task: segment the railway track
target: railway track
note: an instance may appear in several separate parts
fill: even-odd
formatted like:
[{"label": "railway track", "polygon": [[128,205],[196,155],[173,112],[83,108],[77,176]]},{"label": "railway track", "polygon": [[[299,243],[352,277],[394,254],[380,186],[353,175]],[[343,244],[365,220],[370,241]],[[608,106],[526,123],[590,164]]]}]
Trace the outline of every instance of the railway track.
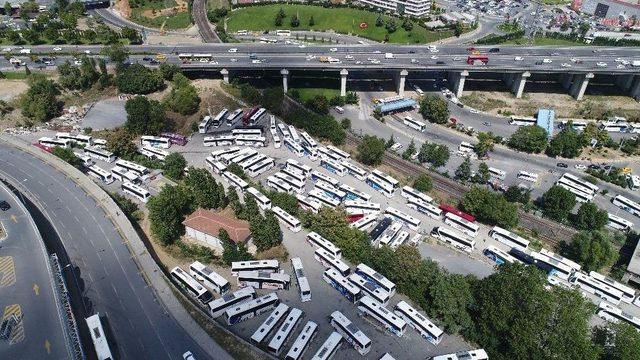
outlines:
[{"label": "railway track", "polygon": [[[421,173],[426,173],[431,177],[434,189],[448,195],[459,202],[470,189],[466,186],[458,183],[453,180],[425,168],[420,165],[407,161],[399,157],[387,152],[383,158],[383,163],[402,175],[414,177]],[[519,210],[518,214],[520,219],[519,223],[521,227],[537,233],[542,241],[554,248],[558,247],[562,241],[570,242],[577,231],[568,227],[549,220],[538,217],[533,214]],[[348,145],[356,147],[360,143],[360,139],[348,132],[346,139]]]}]

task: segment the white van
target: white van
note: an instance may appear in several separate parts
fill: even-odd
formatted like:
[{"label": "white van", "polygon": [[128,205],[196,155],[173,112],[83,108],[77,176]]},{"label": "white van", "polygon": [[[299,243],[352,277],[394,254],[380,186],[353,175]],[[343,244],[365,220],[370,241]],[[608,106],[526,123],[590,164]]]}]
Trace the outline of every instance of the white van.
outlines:
[{"label": "white van", "polygon": [[344,109],[343,108],[339,106],[335,106],[335,109],[337,113],[342,114],[344,113]]}]

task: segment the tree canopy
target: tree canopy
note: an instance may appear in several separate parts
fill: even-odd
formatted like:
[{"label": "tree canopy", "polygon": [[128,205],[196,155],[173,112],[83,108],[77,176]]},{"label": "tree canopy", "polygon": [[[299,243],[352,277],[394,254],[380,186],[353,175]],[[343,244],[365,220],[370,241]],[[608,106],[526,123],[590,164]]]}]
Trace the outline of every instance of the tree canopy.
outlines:
[{"label": "tree canopy", "polygon": [[159,71],[152,70],[141,64],[132,64],[117,74],[115,81],[117,87],[120,92],[130,94],[148,94],[160,90],[165,86],[161,75]]},{"label": "tree canopy", "polygon": [[435,95],[425,95],[420,101],[420,112],[422,116],[426,119],[431,122],[440,124],[444,124],[448,121],[450,113],[447,102],[439,97]]},{"label": "tree canopy", "polygon": [[444,166],[448,161],[450,157],[450,151],[447,146],[438,144],[425,142],[421,147],[418,156],[418,160],[422,163],[429,163],[434,168],[438,168]]},{"label": "tree canopy", "polygon": [[187,215],[193,211],[193,204],[192,199],[188,190],[180,186],[175,186],[166,185],[162,189],[156,196],[151,197],[147,204],[149,211],[150,228],[155,237],[164,245],[169,245],[175,242],[184,232],[184,226],[182,223]]},{"label": "tree canopy", "polygon": [[29,87],[20,100],[22,115],[37,122],[44,122],[62,114],[63,103],[57,98],[60,92],[54,81],[38,77],[33,77],[29,82]]},{"label": "tree canopy", "polygon": [[367,165],[379,165],[382,161],[383,156],[386,149],[386,145],[385,140],[371,135],[365,135],[362,140],[358,145],[357,150],[358,152],[357,157],[359,161]]},{"label": "tree canopy", "polygon": [[617,260],[618,255],[612,244],[611,238],[607,233],[600,231],[595,231],[587,232],[583,231],[574,236],[566,251],[566,256],[574,260],[582,265],[585,271],[598,271],[605,267],[613,264]]},{"label": "tree canopy", "polygon": [[552,157],[561,156],[567,158],[573,158],[579,155],[582,148],[582,142],[579,133],[570,126],[565,128],[555,135],[549,143],[546,153]]},{"label": "tree canopy", "polygon": [[182,178],[184,170],[187,165],[187,163],[183,155],[177,152],[173,152],[166,156],[163,167],[165,175],[172,179],[179,180]]},{"label": "tree canopy", "polygon": [[533,125],[535,126],[520,126],[510,138],[508,142],[508,146],[516,150],[531,153],[540,153],[546,148],[548,140],[547,137],[547,132],[541,127]]},{"label": "tree canopy", "polygon": [[544,215],[557,221],[562,221],[566,220],[569,214],[575,205],[576,203],[576,196],[568,190],[556,185],[554,185],[544,193],[541,199],[541,203]]},{"label": "tree canopy", "polygon": [[182,73],[175,73],[173,77],[173,87],[170,92],[164,100],[167,108],[182,115],[190,115],[196,113],[198,110],[201,100],[196,89]]},{"label": "tree canopy", "polygon": [[575,227],[581,230],[599,230],[607,224],[609,220],[607,211],[599,209],[597,205],[591,202],[586,202],[580,206],[576,215],[573,222]]},{"label": "tree canopy", "polygon": [[125,109],[127,113],[127,120],[125,124],[126,129],[133,134],[144,135],[157,135],[166,128],[166,118],[164,106],[156,100],[150,100],[146,97],[142,96],[137,96],[127,101],[125,105]]},{"label": "tree canopy", "polygon": [[518,209],[516,204],[508,202],[502,194],[493,192],[485,188],[473,186],[470,191],[465,194],[461,202],[462,209],[477,217],[480,221],[489,222],[487,223],[498,225],[504,228],[510,228],[515,227],[518,223]]}]

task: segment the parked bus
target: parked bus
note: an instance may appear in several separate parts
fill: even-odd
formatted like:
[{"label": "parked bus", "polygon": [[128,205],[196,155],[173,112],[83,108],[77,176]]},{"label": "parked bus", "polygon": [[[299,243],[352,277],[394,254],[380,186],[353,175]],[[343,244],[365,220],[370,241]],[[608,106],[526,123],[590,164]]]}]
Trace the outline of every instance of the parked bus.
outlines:
[{"label": "parked bus", "polygon": [[141,183],[140,178],[134,173],[128,170],[118,166],[115,166],[115,167],[111,169],[111,174],[113,177],[115,179],[122,182],[129,182],[138,185]]},{"label": "parked bus", "polygon": [[332,256],[337,259],[341,259],[342,253],[341,249],[328,240],[324,238],[317,233],[312,231],[306,237],[306,241],[312,245],[316,248],[319,248],[330,254]]},{"label": "parked bus", "polygon": [[538,181],[538,174],[529,172],[522,170],[518,172],[517,178],[519,179],[535,183]]},{"label": "parked bus", "polygon": [[454,353],[443,355],[434,356],[429,359],[431,360],[488,360],[489,358],[485,350],[483,349],[475,349],[477,350],[461,351]]},{"label": "parked bus", "polygon": [[237,145],[243,146],[258,147],[265,147],[266,145],[266,138],[262,136],[252,135],[239,135],[235,136],[235,142],[233,142]]},{"label": "parked bus", "polygon": [[621,301],[623,296],[621,291],[610,286],[604,283],[600,282],[585,274],[580,272],[574,272],[569,278],[569,282],[583,291],[594,295],[615,305],[618,305]]},{"label": "parked bus", "polygon": [[211,157],[216,160],[220,161],[222,157],[226,155],[230,155],[239,153],[240,149],[239,147],[230,147],[232,148],[222,149],[211,152]]},{"label": "parked bus", "polygon": [[311,148],[316,149],[318,146],[317,142],[306,132],[305,131],[301,131],[300,133],[300,137],[301,137],[303,143],[305,143]]},{"label": "parked bus", "polygon": [[73,143],[80,145],[87,146],[92,146],[93,144],[93,138],[90,136],[79,134],[73,135],[67,132],[58,132],[55,136],[56,139],[64,140],[68,140]]},{"label": "parked bus", "polygon": [[136,163],[121,159],[120,159],[115,162],[116,165],[126,169],[129,171],[131,171],[137,175],[142,178],[146,176],[149,172],[147,168],[143,166]]},{"label": "parked bus", "polygon": [[368,194],[351,187],[345,184],[341,184],[338,188],[344,192],[345,192],[346,196],[345,198],[346,200],[357,201],[369,202],[370,201],[372,197]]},{"label": "parked bus", "polygon": [[266,112],[266,109],[264,108],[260,108],[254,113],[253,113],[249,119],[251,125],[252,124],[256,124],[262,117]]},{"label": "parked bus", "polygon": [[402,230],[394,237],[389,245],[391,249],[395,251],[401,245],[409,238],[409,233],[406,231]]},{"label": "parked bus", "polygon": [[339,157],[343,160],[345,159],[349,159],[351,157],[350,154],[347,153],[343,151],[332,145],[327,145],[326,148],[332,153]]},{"label": "parked bus", "polygon": [[[388,205],[385,209],[385,214],[390,215],[394,220],[400,221],[406,225],[411,229],[417,232],[422,221],[420,219],[416,218],[398,210],[395,208]],[[446,218],[445,221],[446,223]]]},{"label": "parked bus", "polygon": [[273,175],[289,185],[295,191],[299,194],[304,194],[306,185],[304,181],[299,181],[296,179],[282,172],[278,172]]},{"label": "parked bus", "polygon": [[442,339],[444,332],[434,324],[425,316],[423,315],[405,301],[401,301],[394,307],[394,312],[399,316],[404,319],[407,324],[414,329],[425,339],[434,345],[438,345]]},{"label": "parked bus", "polygon": [[289,131],[289,129],[285,124],[281,123],[280,123],[276,125],[278,129],[284,139],[291,139],[291,135]]},{"label": "parked bus", "polygon": [[85,167],[88,167],[95,164],[95,163],[90,156],[83,153],[78,153],[74,152],[74,155],[82,161],[82,165]]},{"label": "parked bus", "polygon": [[347,171],[347,169],[338,162],[331,159],[326,158],[322,158],[320,164],[321,166],[331,172],[337,175],[342,176],[346,175]]},{"label": "parked bus", "polygon": [[251,286],[257,289],[263,289],[288,290],[290,286],[290,275],[284,273],[280,273],[256,271],[239,271],[237,278],[237,283],[238,287],[242,287]]},{"label": "parked bus", "polygon": [[301,231],[301,225],[300,221],[296,218],[289,214],[278,206],[275,206],[271,208],[277,218],[289,228],[289,230],[295,233]]},{"label": "parked bus", "polygon": [[269,170],[275,166],[275,163],[273,158],[268,157],[264,159],[248,168],[248,175],[252,177],[255,177]]},{"label": "parked bus", "polygon": [[415,198],[410,198],[408,202],[407,206],[436,220],[440,220],[443,212],[441,209],[431,204],[419,199]]},{"label": "parked bus", "polygon": [[249,186],[249,184],[238,176],[234,174],[229,171],[224,171],[223,176],[228,182],[230,186],[237,188],[243,191],[247,189]]},{"label": "parked bus", "polygon": [[277,355],[279,355],[282,350],[284,344],[289,337],[293,332],[298,324],[303,314],[302,310],[293,307],[289,313],[283,323],[278,330],[274,335],[267,347],[269,351]]},{"label": "parked bus", "polygon": [[241,118],[243,111],[241,108],[239,108],[228,114],[226,118],[226,122],[228,126],[233,126],[236,121]]},{"label": "parked bus", "polygon": [[258,205],[262,210],[266,210],[271,208],[271,200],[256,189],[254,187],[251,187],[247,188],[246,193],[254,197],[255,200]]},{"label": "parked bus", "polygon": [[339,272],[342,276],[346,276],[350,273],[350,269],[348,265],[338,258],[337,258],[332,255],[326,250],[322,248],[317,248],[314,253],[314,258],[324,266],[327,268],[331,268]]},{"label": "parked bus", "polygon": [[273,143],[275,148],[277,149],[281,147],[282,143],[280,138],[277,134],[276,130],[272,128],[270,131],[272,138]]},{"label": "parked bus", "polygon": [[212,294],[203,286],[186,272],[179,267],[174,267],[170,273],[173,280],[192,296],[204,304],[210,303],[213,299]]},{"label": "parked bus", "polygon": [[326,175],[323,174],[315,170],[314,169],[311,173],[312,181],[317,182],[321,180],[329,184],[335,188],[339,188],[341,184],[338,180],[330,176]]},{"label": "parked bus", "polygon": [[369,316],[379,322],[389,331],[399,337],[403,336],[406,330],[407,324],[402,318],[385,308],[384,305],[378,302],[369,296],[362,297],[357,306],[359,314]]},{"label": "parked bus", "polygon": [[625,322],[632,326],[637,330],[640,331],[640,318],[637,317],[622,311],[621,309],[608,303],[603,301],[599,305],[597,315],[603,319],[614,323]]},{"label": "parked bus", "polygon": [[327,195],[322,191],[317,188],[315,188],[308,192],[308,198],[311,198],[316,200],[322,204],[331,208],[334,208],[340,205],[340,201],[334,198]]},{"label": "parked bus", "polygon": [[475,245],[475,241],[464,236],[465,235],[460,234],[453,230],[448,229],[443,227],[434,227],[430,235],[437,239],[449,244],[457,248],[469,253],[474,250]]},{"label": "parked bus", "polygon": [[299,143],[301,142],[300,136],[299,136],[297,131],[293,125],[289,125],[288,128],[291,138],[294,142]]},{"label": "parked bus", "polygon": [[342,160],[341,165],[346,169],[348,173],[357,179],[361,181],[365,181],[367,174],[365,170],[358,166],[347,160]]},{"label": "parked bus", "polygon": [[99,312],[93,315],[86,318],[85,321],[87,325],[96,354],[98,360],[109,360],[113,359],[113,357],[104,331],[101,322]]},{"label": "parked bus", "polygon": [[304,155],[308,157],[311,161],[316,161],[318,156],[318,152],[317,149],[309,147],[306,143],[302,142],[300,145],[304,152]]},{"label": "parked bus", "polygon": [[114,182],[114,178],[111,173],[103,169],[96,165],[92,165],[87,168],[87,170],[88,174],[99,179],[105,184],[110,184]]},{"label": "parked bus", "polygon": [[188,141],[187,137],[184,136],[179,134],[164,132],[166,133],[161,133],[161,137],[165,137],[165,138],[169,139],[170,143],[173,144],[181,146],[185,146],[186,145]]},{"label": "parked bus", "polygon": [[215,161],[213,157],[206,157],[205,161],[210,170],[215,173],[221,176],[223,172],[227,171],[227,166],[223,163],[220,161]]},{"label": "parked bus", "polygon": [[233,325],[264,313],[276,307],[281,302],[275,292],[269,294],[244,302],[226,310],[224,314],[227,325]]},{"label": "parked bus", "polygon": [[296,160],[292,159],[287,159],[285,165],[287,169],[291,169],[300,173],[304,176],[307,177],[311,174],[312,170],[310,167],[301,163]]},{"label": "parked bus", "polygon": [[238,290],[232,293],[223,295],[222,297],[213,301],[208,304],[211,315],[213,318],[217,318],[225,313],[227,309],[238,304],[255,298],[256,294],[255,289],[251,287],[247,287]]},{"label": "parked bus", "polygon": [[327,147],[319,146],[318,148],[317,146],[317,151],[320,157],[325,159],[329,159],[333,160],[337,162],[341,162],[345,159],[343,158],[337,154],[329,150]]},{"label": "parked bus", "polygon": [[427,195],[422,192],[415,189],[409,186],[404,186],[401,191],[401,196],[407,199],[407,200],[414,199],[418,199],[424,202],[429,203],[433,202],[433,198]]},{"label": "parked bus", "polygon": [[70,140],[66,139],[54,139],[47,137],[42,137],[38,139],[38,144],[42,145],[43,146],[53,148],[53,147],[70,148],[72,143]]},{"label": "parked bus", "polygon": [[561,178],[573,183],[576,189],[587,192],[591,194],[595,194],[599,191],[599,187],[593,184],[582,179],[577,176],[570,173],[564,173]]},{"label": "parked bus", "polygon": [[342,275],[338,271],[333,268],[328,268],[323,274],[323,278],[325,282],[326,282],[337,290],[348,300],[352,303],[356,303],[361,299],[362,293],[360,289],[351,283]]},{"label": "parked bus", "polygon": [[308,321],[305,325],[300,333],[289,350],[289,351],[285,357],[285,360],[300,360],[308,348],[313,339],[317,333],[318,325],[312,321]]},{"label": "parked bus", "polygon": [[348,200],[343,203],[346,212],[350,214],[365,214],[363,215],[372,214],[379,214],[381,211],[381,205],[378,203],[369,202],[365,201],[353,200]]},{"label": "parked bus", "polygon": [[609,132],[626,132],[629,126],[628,122],[624,121],[604,121],[600,123],[599,129],[602,130]]},{"label": "parked bus", "polygon": [[149,192],[145,189],[132,183],[128,182],[123,182],[121,186],[121,189],[126,193],[133,196],[143,203],[146,203],[151,196]]},{"label": "parked bus", "polygon": [[373,175],[374,174],[369,174],[366,178],[366,183],[370,186],[377,191],[390,198],[394,196],[395,190],[391,185],[383,181],[379,178]]},{"label": "parked bus", "polygon": [[254,107],[247,109],[242,114],[242,122],[244,126],[249,126],[247,125],[253,124],[252,120],[254,113],[255,115],[260,108],[258,106],[254,106]]},{"label": "parked bus", "polygon": [[143,148],[138,149],[138,152],[144,156],[145,156],[150,159],[156,159],[162,161],[164,161],[169,154],[169,152],[159,149],[161,148],[156,148],[145,146],[141,147]]},{"label": "parked bus", "polygon": [[280,272],[280,266],[279,261],[274,259],[268,260],[262,260],[242,261],[232,262],[231,267],[232,276],[237,276],[239,272],[244,271],[251,271],[274,272]]},{"label": "parked bus", "polygon": [[198,261],[194,261],[189,267],[191,277],[192,276],[198,280],[203,282],[207,287],[215,291],[221,295],[225,295],[230,289],[230,283],[223,277],[208,267]]},{"label": "parked bus", "polygon": [[402,223],[398,221],[393,221],[389,227],[376,239],[372,238],[373,241],[378,241],[378,245],[381,247],[383,245],[389,245],[392,240],[398,233],[402,227]]},{"label": "parked bus", "polygon": [[311,300],[311,292],[309,283],[304,272],[302,261],[299,257],[291,259],[292,268],[295,276],[298,288],[300,295],[301,302],[306,302]]},{"label": "parked bus", "polygon": [[200,134],[204,134],[208,133],[209,129],[212,125],[212,120],[211,116],[208,115],[203,117],[202,121],[199,123],[198,127],[198,131]]},{"label": "parked bus", "polygon": [[455,214],[451,213],[446,213],[444,216],[444,223],[472,237],[476,237],[478,235],[479,227],[478,225],[463,218]]},{"label": "parked bus", "polygon": [[467,154],[474,153],[475,149],[475,147],[474,145],[464,141],[460,143],[458,147],[458,151],[464,154]]},{"label": "parked bus", "polygon": [[426,125],[425,123],[418,120],[413,119],[411,116],[405,116],[403,119],[403,124],[415,130],[420,132],[424,132],[426,129]]},{"label": "parked bus", "polygon": [[328,196],[340,202],[346,197],[346,193],[331,185],[327,183],[320,180],[315,183],[315,188],[322,191],[323,192]]},{"label": "parked bus", "polygon": [[321,346],[311,360],[328,360],[332,358],[335,354],[339,348],[343,338],[339,332],[333,331]]},{"label": "parked bus", "polygon": [[632,288],[594,271],[591,271],[589,274],[590,277],[596,281],[609,286],[622,292],[622,296],[621,301],[628,303],[632,303],[635,296],[635,290]]},{"label": "parked bus", "polygon": [[302,183],[306,182],[306,176],[301,173],[302,172],[297,171],[292,168],[288,167],[284,167],[280,172],[289,176]]},{"label": "parked bus", "polygon": [[512,116],[510,118],[509,124],[514,125],[523,126],[536,125],[537,121],[537,119],[533,117]]},{"label": "parked bus", "polygon": [[383,182],[393,187],[394,190],[398,188],[399,184],[399,181],[392,177],[376,169],[374,169],[370,174],[379,179]]},{"label": "parked bus", "polygon": [[362,355],[366,355],[371,349],[371,340],[345,316],[340,311],[334,311],[330,316],[331,324],[345,339],[349,343]]},{"label": "parked bus", "polygon": [[305,197],[304,195],[296,194],[296,198],[298,202],[298,205],[304,210],[314,212],[312,213],[317,214],[322,206],[322,204],[318,201],[314,199],[309,197]]},{"label": "parked bus", "polygon": [[632,175],[630,174],[626,176],[627,178],[627,182],[629,189],[635,191],[640,189],[640,176],[638,175]]},{"label": "parked bus", "polygon": [[608,221],[607,226],[608,226],[614,229],[619,230],[623,232],[629,232],[633,226],[633,223],[621,217],[608,213]]},{"label": "parked bus", "polygon": [[621,195],[616,195],[612,201],[613,205],[614,205],[636,216],[640,217],[640,204],[637,203]]},{"label": "parked bus", "polygon": [[549,275],[555,276],[564,280],[568,280],[571,275],[576,269],[569,264],[562,261],[562,258],[558,256],[550,255],[540,252],[531,252],[531,256],[533,259],[533,263],[539,268],[544,271]]},{"label": "parked bus", "polygon": [[388,293],[391,298],[396,292],[396,285],[385,277],[374,270],[366,264],[361,263],[356,267],[355,272],[361,276],[366,280],[371,283],[377,287],[381,288]]},{"label": "parked bus", "polygon": [[350,224],[350,227],[363,231],[365,231],[369,228],[374,224],[376,223],[377,219],[377,214],[369,214]]},{"label": "parked bus", "polygon": [[248,127],[244,128],[236,128],[231,130],[231,134],[235,136],[262,136],[262,128],[260,127]]},{"label": "parked bus", "polygon": [[575,185],[567,184],[566,180],[562,178],[555,184],[569,191],[575,195],[575,200],[582,203],[591,202],[594,198],[594,194],[593,194],[577,189]]},{"label": "parked bus", "polygon": [[141,145],[144,146],[156,147],[159,148],[166,149],[170,148],[171,144],[170,140],[169,139],[164,137],[148,136],[141,136]]},{"label": "parked bus", "polygon": [[212,126],[214,126],[216,128],[220,127],[224,121],[227,114],[229,110],[227,108],[223,108],[212,120]]},{"label": "parked bus", "polygon": [[247,172],[249,168],[250,168],[256,164],[268,158],[267,157],[267,156],[263,154],[257,154],[257,155],[250,158],[240,163],[238,163],[238,166],[245,172]]},{"label": "parked bus", "polygon": [[583,131],[586,127],[588,123],[588,122],[584,121],[568,120],[562,120],[559,126],[560,129],[564,129],[568,126],[571,125],[572,129],[576,130],[577,131]]},{"label": "parked bus", "polygon": [[259,345],[264,341],[273,330],[281,319],[286,315],[289,310],[289,306],[283,303],[279,303],[272,312],[267,318],[256,330],[251,337],[252,342]]},{"label": "parked bus", "polygon": [[368,281],[357,273],[351,273],[347,278],[347,280],[357,287],[367,296],[371,297],[375,301],[385,306],[387,305],[391,296],[383,289],[374,285],[374,283]]},{"label": "parked bus", "polygon": [[483,254],[494,262],[498,265],[501,265],[505,263],[509,263],[520,262],[506,252],[490,244],[483,252]]},{"label": "parked bus", "polygon": [[489,173],[492,178],[496,178],[500,180],[504,180],[506,177],[506,172],[500,169],[495,168],[493,167],[489,167],[488,169]]},{"label": "parked bus", "polygon": [[83,150],[84,154],[85,154],[95,159],[103,161],[110,163],[113,163],[116,159],[117,158],[112,152],[99,148],[91,146],[86,146]]},{"label": "parked bus", "polygon": [[217,146],[215,147],[222,146],[227,146],[235,144],[235,140],[236,140],[235,136],[227,134],[225,135],[219,135],[204,137],[203,142],[203,146],[206,147]]},{"label": "parked bus", "polygon": [[526,250],[529,245],[529,241],[518,235],[502,228],[497,226],[495,226],[489,231],[489,235],[494,239],[504,244],[509,246],[518,248],[522,250]]},{"label": "parked bus", "polygon": [[281,179],[275,176],[272,175],[267,178],[267,186],[273,189],[278,192],[288,193],[289,194],[293,194],[293,189],[290,185],[286,183]]}]

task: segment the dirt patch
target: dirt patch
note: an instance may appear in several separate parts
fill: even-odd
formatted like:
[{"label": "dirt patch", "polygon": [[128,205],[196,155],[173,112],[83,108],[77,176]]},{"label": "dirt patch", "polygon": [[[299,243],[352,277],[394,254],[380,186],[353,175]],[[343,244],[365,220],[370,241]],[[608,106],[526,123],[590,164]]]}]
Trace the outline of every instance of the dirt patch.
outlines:
[{"label": "dirt patch", "polygon": [[180,12],[186,12],[188,9],[188,5],[186,1],[182,0],[175,0],[177,5],[178,6],[163,9],[159,10],[153,9],[149,9],[142,12],[143,16],[150,18],[155,18],[163,16],[173,15]]},{"label": "dirt patch", "polygon": [[154,45],[174,45],[197,44],[201,44],[202,42],[197,32],[197,29],[194,25],[187,30],[184,31],[184,35],[171,34],[167,34],[161,35],[153,33],[149,33],[146,38],[145,44]]},{"label": "dirt patch", "polygon": [[131,15],[131,8],[128,0],[117,0],[115,6],[114,4],[113,9],[117,12],[123,17],[127,19],[129,19]]},{"label": "dirt patch", "polygon": [[18,80],[10,80],[0,79],[0,100],[9,101],[13,100],[21,94],[28,89],[28,85],[26,81]]}]

